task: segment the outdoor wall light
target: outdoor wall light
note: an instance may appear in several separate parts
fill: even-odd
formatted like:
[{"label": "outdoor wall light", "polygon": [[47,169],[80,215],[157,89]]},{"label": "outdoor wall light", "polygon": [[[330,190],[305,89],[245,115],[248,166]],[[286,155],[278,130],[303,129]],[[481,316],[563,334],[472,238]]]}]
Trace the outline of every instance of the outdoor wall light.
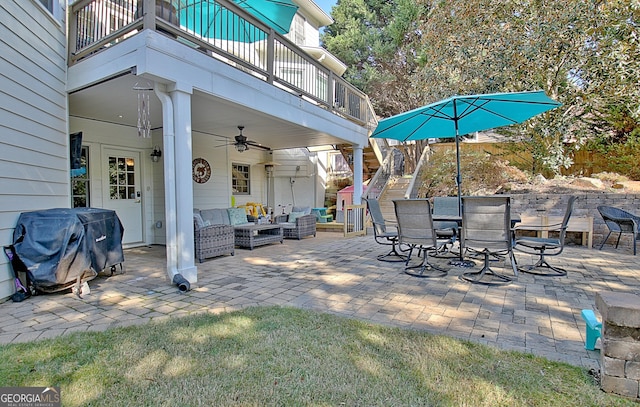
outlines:
[{"label": "outdoor wall light", "polygon": [[152,153],[150,155],[153,162],[158,162],[160,158],[162,155],[162,153],[159,147],[160,146],[154,146]]},{"label": "outdoor wall light", "polygon": [[265,164],[266,175],[271,176],[273,173],[274,165],[272,164]]}]

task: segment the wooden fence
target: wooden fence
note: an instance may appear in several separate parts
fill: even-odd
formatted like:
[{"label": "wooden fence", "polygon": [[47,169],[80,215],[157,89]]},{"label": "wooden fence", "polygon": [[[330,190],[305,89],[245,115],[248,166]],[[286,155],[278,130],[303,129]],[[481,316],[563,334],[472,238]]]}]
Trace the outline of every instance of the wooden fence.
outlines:
[{"label": "wooden fence", "polygon": [[[480,152],[486,152],[492,155],[497,156],[524,170],[531,170],[533,161],[529,152],[511,152],[503,143],[461,143],[461,150],[465,152],[477,151]],[[574,164],[568,169],[561,168],[562,175],[587,176],[607,170],[607,157],[601,154],[591,151],[579,150],[574,153],[573,158]],[[455,143],[436,143],[429,146],[435,151],[451,149],[455,149]],[[552,174],[542,173],[546,176],[551,176]]]}]

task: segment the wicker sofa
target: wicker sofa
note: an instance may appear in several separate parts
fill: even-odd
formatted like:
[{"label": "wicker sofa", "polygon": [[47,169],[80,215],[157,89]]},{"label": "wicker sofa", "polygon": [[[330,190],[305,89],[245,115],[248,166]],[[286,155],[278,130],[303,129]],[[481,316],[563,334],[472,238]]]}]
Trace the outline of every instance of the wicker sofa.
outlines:
[{"label": "wicker sofa", "polygon": [[195,255],[199,262],[203,262],[206,259],[227,254],[235,255],[235,238],[234,229],[231,225],[229,213],[228,209],[194,209],[194,237]]},{"label": "wicker sofa", "polygon": [[294,207],[289,214],[276,215],[273,221],[283,227],[283,233],[285,238],[293,238],[299,240],[307,236],[316,236],[316,216],[311,213],[311,207]]}]

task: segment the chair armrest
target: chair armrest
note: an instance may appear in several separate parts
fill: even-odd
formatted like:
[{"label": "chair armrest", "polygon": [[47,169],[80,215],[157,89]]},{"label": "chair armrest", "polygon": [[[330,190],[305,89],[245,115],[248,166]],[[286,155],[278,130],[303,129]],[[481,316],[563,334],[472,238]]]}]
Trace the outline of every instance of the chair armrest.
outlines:
[{"label": "chair armrest", "polygon": [[[279,214],[281,215],[276,215],[274,218],[274,223],[286,223],[288,220],[288,215],[286,214]],[[315,217],[314,218],[315,220]]]},{"label": "chair armrest", "polygon": [[556,231],[564,229],[562,223],[553,223],[555,224],[541,225],[525,224],[517,225],[510,229],[515,232],[519,230],[536,231]]},{"label": "chair armrest", "polygon": [[306,226],[311,225],[315,225],[317,220],[315,215],[311,214],[307,215],[304,215],[297,218],[296,219],[296,227]]},{"label": "chair armrest", "polygon": [[218,236],[230,234],[234,233],[233,227],[229,225],[219,224],[221,225],[212,225],[203,227],[195,230],[195,237],[205,237]]}]

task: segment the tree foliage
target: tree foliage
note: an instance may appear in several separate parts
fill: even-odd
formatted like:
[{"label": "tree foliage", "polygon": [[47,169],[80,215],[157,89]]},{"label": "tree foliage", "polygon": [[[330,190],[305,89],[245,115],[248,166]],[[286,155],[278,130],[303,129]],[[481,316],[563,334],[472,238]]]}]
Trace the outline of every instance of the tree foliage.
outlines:
[{"label": "tree foliage", "polygon": [[530,170],[537,172],[544,170],[557,171],[571,164],[571,149],[581,148],[587,140],[596,140],[596,144],[618,145],[638,140],[640,110],[639,65],[640,55],[638,26],[640,7],[635,0],[573,0],[555,1],[533,0],[505,0],[498,2],[490,0],[340,0],[332,13],[336,23],[328,28],[323,38],[325,46],[348,64],[347,79],[369,94],[378,114],[387,117],[456,94],[486,93],[542,89],[551,97],[563,103],[561,107],[532,119],[521,125],[498,130],[518,141],[512,147],[530,151],[533,157]]}]

